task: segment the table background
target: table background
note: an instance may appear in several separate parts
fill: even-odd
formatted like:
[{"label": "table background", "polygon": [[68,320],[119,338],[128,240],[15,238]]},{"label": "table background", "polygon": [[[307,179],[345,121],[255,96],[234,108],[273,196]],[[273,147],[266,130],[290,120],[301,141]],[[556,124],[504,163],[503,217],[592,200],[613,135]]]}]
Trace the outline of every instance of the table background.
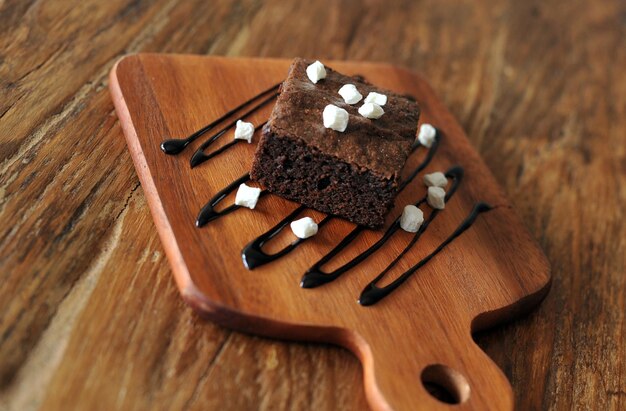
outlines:
[{"label": "table background", "polygon": [[129,155],[107,90],[107,72],[123,54],[145,51],[248,56],[305,57],[382,61],[400,64],[423,73],[460,122],[546,252],[553,268],[553,289],[540,307],[527,317],[475,337],[511,380],[519,409],[626,409],[626,266],[626,3],[622,1],[456,1],[183,1],[72,1],[0,0],[0,410],[79,409],[366,409],[359,363],[349,352],[335,347],[274,341],[233,332],[199,319],[179,298]]}]

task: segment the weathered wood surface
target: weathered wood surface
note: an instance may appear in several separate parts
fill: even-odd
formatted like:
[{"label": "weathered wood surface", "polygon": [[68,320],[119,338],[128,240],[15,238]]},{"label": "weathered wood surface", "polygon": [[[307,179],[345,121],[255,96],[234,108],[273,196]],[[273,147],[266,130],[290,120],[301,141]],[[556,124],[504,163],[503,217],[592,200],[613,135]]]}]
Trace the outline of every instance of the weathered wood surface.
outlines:
[{"label": "weathered wood surface", "polygon": [[0,5],[0,314],[0,409],[101,409],[192,408],[201,409],[361,409],[366,407],[358,361],[341,349],[266,340],[228,331],[196,318],[178,296],[121,134],[106,87],[108,70],[126,52],[149,51],[229,55],[312,56],[327,59],[360,59],[398,63],[423,73],[460,122],[546,252],[553,268],[553,289],[537,311],[526,318],[476,337],[479,343],[512,380],[519,409],[623,409],[626,405],[625,278],[626,196],[626,4],[618,0],[590,2],[495,1],[349,2],[216,2],[194,1],[129,2],[56,2],[9,0]]}]

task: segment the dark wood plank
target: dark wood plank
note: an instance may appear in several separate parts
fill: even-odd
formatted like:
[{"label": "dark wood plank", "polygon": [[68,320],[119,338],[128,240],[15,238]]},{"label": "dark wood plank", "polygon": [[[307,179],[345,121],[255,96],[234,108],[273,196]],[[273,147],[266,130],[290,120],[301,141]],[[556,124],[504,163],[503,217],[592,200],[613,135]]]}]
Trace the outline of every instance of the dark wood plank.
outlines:
[{"label": "dark wood plank", "polygon": [[[176,406],[188,400],[197,407],[279,408],[363,409],[364,400],[358,363],[346,351],[313,345],[283,344],[234,333],[209,371],[188,368],[192,358],[208,361],[228,332],[195,319],[179,301],[126,150],[105,88],[110,67],[123,53],[139,51],[179,52],[226,55],[313,56],[325,59],[362,59],[401,64],[422,72],[455,115],[545,251],[553,267],[553,289],[535,314],[476,338],[513,383],[518,409],[623,409],[626,403],[624,244],[626,82],[623,75],[626,7],[620,0],[588,2],[429,1],[300,3],[243,1],[59,2],[6,0],[0,7],[0,224],[0,409],[34,409],[76,397],[76,407],[97,404],[140,409]],[[170,362],[162,362],[162,330],[180,330],[175,347],[193,347],[171,352]],[[115,310],[107,305],[136,298],[144,303],[132,310]],[[266,369],[265,354],[272,359],[271,347],[276,348],[276,368]],[[113,311],[119,316],[115,329],[104,325]],[[156,311],[165,315],[158,321],[138,321]],[[149,300],[155,283],[167,290]],[[144,250],[161,253],[157,259],[142,257]],[[199,331],[177,328],[189,320]],[[271,390],[268,381],[278,381],[281,389]],[[121,232],[134,232],[131,245]],[[134,329],[135,344],[127,342]],[[98,167],[85,159],[97,158]],[[109,360],[95,362],[98,355]]]}]

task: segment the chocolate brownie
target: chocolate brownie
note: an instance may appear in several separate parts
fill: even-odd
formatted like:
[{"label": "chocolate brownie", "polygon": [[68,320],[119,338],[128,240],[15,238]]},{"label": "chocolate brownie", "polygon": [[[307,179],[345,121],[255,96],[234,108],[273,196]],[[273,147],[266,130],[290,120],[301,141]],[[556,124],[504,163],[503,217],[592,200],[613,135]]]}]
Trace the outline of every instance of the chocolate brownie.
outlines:
[{"label": "chocolate brownie", "polygon": [[[375,228],[383,224],[385,215],[392,207],[397,191],[399,175],[414,142],[420,110],[416,103],[398,94],[376,87],[360,78],[344,75],[326,67],[327,77],[314,84],[307,78],[306,67],[313,62],[298,58],[292,63],[287,77],[281,86],[281,91],[257,148],[251,171],[251,177],[267,187],[269,191],[323,212],[336,215],[358,224]],[[380,119],[370,120],[360,115],[357,111],[364,99],[353,105],[346,104],[337,91],[345,84],[354,84],[364,98],[372,91],[387,95],[388,99],[384,109],[385,113]],[[322,112],[329,103],[344,109],[349,113],[349,122],[346,131],[340,132],[324,127]]]}]

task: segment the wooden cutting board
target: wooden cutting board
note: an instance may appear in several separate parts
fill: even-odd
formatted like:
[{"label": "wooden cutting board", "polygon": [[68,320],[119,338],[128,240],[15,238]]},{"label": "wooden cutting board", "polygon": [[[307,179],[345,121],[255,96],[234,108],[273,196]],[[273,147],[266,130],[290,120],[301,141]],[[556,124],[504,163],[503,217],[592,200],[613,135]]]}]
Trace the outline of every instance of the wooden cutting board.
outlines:
[{"label": "wooden cutting board", "polygon": [[[110,86],[115,106],[158,231],[183,298],[202,315],[227,327],[271,337],[334,343],[352,350],[363,362],[366,393],[372,408],[382,410],[434,410],[450,408],[480,410],[513,408],[513,392],[506,377],[472,340],[471,333],[510,319],[532,308],[546,295],[550,284],[550,268],[543,254],[450,113],[443,106],[425,80],[410,71],[389,65],[357,62],[324,62],[342,72],[361,75],[378,86],[415,96],[422,107],[422,120],[439,128],[440,144],[423,172],[401,192],[383,230],[365,230],[323,267],[326,272],[341,266],[378,241],[406,206],[425,196],[422,174],[462,166],[464,173],[457,190],[412,248],[389,271],[377,286],[386,286],[438,248],[466,220],[477,203],[486,202],[494,208],[477,216],[472,224],[389,295],[369,307],[357,303],[362,291],[411,241],[414,235],[398,229],[378,251],[334,281],[313,289],[300,288],[301,276],[356,228],[352,223],[331,217],[317,234],[277,260],[249,271],[242,262],[242,249],[300,206],[271,194],[261,198],[255,210],[241,208],[198,229],[194,223],[201,207],[223,188],[248,172],[259,136],[257,132],[252,144],[237,144],[196,168],[189,168],[190,156],[210,133],[191,144],[178,156],[166,155],[159,149],[162,140],[188,135],[286,77],[289,60],[142,54],[125,57],[112,69]],[[277,252],[295,240],[288,227],[262,248],[267,254]],[[405,176],[425,159],[427,148],[416,148],[405,169]],[[271,110],[272,103],[247,117],[257,126],[265,121]],[[217,140],[208,152],[232,140],[232,130]],[[307,209],[300,216],[309,215],[319,223],[325,215]],[[234,194],[221,202],[227,206],[233,203]],[[426,219],[432,210],[422,203]]]}]

